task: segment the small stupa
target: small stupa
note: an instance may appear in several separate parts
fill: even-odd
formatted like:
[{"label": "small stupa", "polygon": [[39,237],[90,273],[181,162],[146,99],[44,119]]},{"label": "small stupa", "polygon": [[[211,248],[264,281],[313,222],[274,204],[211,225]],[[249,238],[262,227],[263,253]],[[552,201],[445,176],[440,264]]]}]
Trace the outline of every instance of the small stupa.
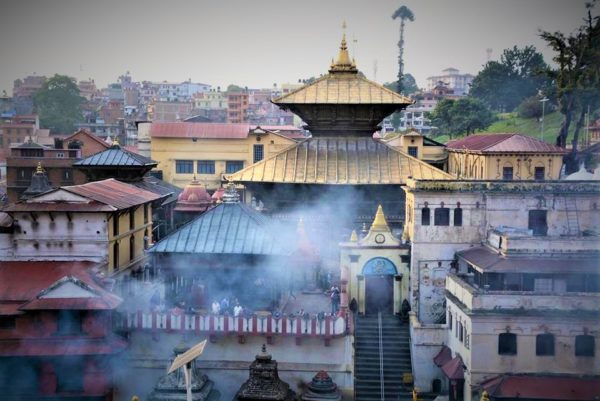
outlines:
[{"label": "small stupa", "polygon": [[295,392],[291,390],[289,385],[281,380],[278,376],[277,361],[272,359],[272,356],[268,352],[264,343],[260,354],[256,355],[255,361],[250,366],[250,378],[240,388],[233,399],[233,401],[292,401],[296,400],[296,396]]},{"label": "small stupa", "polygon": [[299,400],[306,401],[341,401],[342,398],[341,393],[337,386],[333,381],[326,371],[320,370],[313,378]]},{"label": "small stupa", "polygon": [[[178,369],[164,376],[159,380],[153,390],[145,401],[163,401],[186,400],[186,386],[185,375],[182,369]],[[220,398],[220,393],[214,389],[214,383],[195,366],[195,361],[192,361],[192,379],[191,389],[193,401],[218,401]],[[174,347],[174,355],[172,360],[179,355],[187,351],[190,348],[182,344]]]}]

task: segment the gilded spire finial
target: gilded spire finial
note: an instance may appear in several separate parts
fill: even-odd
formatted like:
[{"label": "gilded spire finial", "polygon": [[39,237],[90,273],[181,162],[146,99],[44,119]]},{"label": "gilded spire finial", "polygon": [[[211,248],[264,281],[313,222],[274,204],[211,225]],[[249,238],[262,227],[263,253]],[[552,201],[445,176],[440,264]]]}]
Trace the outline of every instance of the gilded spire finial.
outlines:
[{"label": "gilded spire finial", "polygon": [[38,162],[36,170],[36,174],[44,174],[45,171],[43,167],[42,166],[41,162]]},{"label": "gilded spire finial", "polygon": [[375,217],[375,218],[371,226],[371,231],[388,231],[390,230],[385,216],[381,204],[378,207]]},{"label": "gilded spire finial", "polygon": [[485,389],[482,393],[480,401],[489,401],[490,399],[489,400],[489,395],[487,391]]},{"label": "gilded spire finial", "polygon": [[120,146],[117,136],[116,138],[116,135],[112,142],[112,146]]},{"label": "gilded spire finial", "polygon": [[350,241],[351,242],[358,242],[358,236],[356,230],[353,230],[351,234]]},{"label": "gilded spire finial", "polygon": [[329,71],[331,73],[342,72],[357,73],[358,71],[354,62],[350,58],[347,46],[345,28],[346,30],[346,24],[344,20],[342,27],[343,29],[343,34],[338,55],[337,60],[332,65]]}]

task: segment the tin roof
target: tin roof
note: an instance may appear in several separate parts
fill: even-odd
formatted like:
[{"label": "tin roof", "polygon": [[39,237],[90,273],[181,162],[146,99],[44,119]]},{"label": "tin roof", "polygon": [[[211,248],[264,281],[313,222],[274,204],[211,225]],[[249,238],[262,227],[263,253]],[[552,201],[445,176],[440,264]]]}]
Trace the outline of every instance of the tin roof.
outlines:
[{"label": "tin roof", "polygon": [[577,273],[589,273],[596,272],[598,268],[598,256],[581,256],[569,254],[562,255],[553,253],[552,257],[542,256],[505,256],[493,250],[486,246],[481,246],[457,252],[457,256],[463,259],[474,266],[475,269],[487,273],[491,272],[506,273],[562,273],[566,272]]},{"label": "tin roof", "polygon": [[597,400],[600,393],[600,377],[584,377],[549,375],[502,375],[486,380],[480,384],[488,393],[494,400],[508,399],[568,400],[587,401]]},{"label": "tin roof", "polygon": [[205,123],[183,122],[153,122],[150,127],[150,137],[157,137],[191,138],[214,139],[240,139],[247,138],[250,128],[249,124],[217,123]]},{"label": "tin roof", "polygon": [[464,364],[461,357],[458,354],[456,357],[450,360],[440,367],[443,372],[449,379],[454,380],[459,380],[464,379]]},{"label": "tin roof", "polygon": [[130,182],[130,184],[144,190],[149,191],[162,196],[167,196],[163,201],[162,205],[177,201],[178,196],[182,191],[182,189],[176,186],[165,181],[150,175],[145,175],[142,180],[138,181]]},{"label": "tin roof", "polygon": [[122,148],[118,145],[113,145],[107,149],[73,163],[73,166],[78,167],[102,167],[106,166],[131,167],[155,167],[159,163],[146,157]]},{"label": "tin roof", "polygon": [[92,182],[80,185],[61,187],[62,189],[101,203],[112,206],[118,209],[125,209],[157,200],[164,197],[155,193],[136,187],[136,186],[124,183],[111,178],[101,181]]},{"label": "tin roof", "polygon": [[243,204],[239,203],[222,203],[211,209],[189,223],[164,238],[147,251],[151,253],[223,254],[284,255],[290,254],[292,250],[275,230],[276,222]]},{"label": "tin roof", "polygon": [[299,143],[292,147],[230,175],[228,179],[233,182],[259,182],[346,185],[366,184],[370,185],[381,184],[404,184],[409,176],[418,179],[451,179],[450,175],[426,163],[371,138],[359,137],[313,137]]},{"label": "tin roof", "polygon": [[555,153],[562,154],[566,152],[563,148],[548,143],[535,138],[517,133],[500,133],[496,134],[483,134],[471,135],[460,139],[449,141],[447,145],[447,150],[467,150],[488,153]]}]

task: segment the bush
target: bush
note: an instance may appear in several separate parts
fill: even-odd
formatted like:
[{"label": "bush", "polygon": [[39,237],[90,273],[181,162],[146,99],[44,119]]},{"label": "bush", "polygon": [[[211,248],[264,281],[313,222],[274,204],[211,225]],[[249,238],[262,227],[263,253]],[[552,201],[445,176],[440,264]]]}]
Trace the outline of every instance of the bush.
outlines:
[{"label": "bush", "polygon": [[[543,110],[543,106],[541,101],[537,96],[533,96],[525,99],[523,101],[518,107],[517,110],[518,115],[523,118],[536,118],[538,119],[542,117]],[[546,107],[545,113],[547,114],[552,112],[553,108],[550,103],[551,102],[546,102],[545,109]]]}]

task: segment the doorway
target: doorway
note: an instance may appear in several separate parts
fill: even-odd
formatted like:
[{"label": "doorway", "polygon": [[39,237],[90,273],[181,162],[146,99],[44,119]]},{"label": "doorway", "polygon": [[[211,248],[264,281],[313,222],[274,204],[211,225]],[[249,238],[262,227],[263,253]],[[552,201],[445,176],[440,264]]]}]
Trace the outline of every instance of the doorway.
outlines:
[{"label": "doorway", "polygon": [[394,286],[394,276],[390,275],[369,275],[364,277],[366,282],[365,289],[365,314],[373,314],[380,312],[387,314],[393,314]]}]

